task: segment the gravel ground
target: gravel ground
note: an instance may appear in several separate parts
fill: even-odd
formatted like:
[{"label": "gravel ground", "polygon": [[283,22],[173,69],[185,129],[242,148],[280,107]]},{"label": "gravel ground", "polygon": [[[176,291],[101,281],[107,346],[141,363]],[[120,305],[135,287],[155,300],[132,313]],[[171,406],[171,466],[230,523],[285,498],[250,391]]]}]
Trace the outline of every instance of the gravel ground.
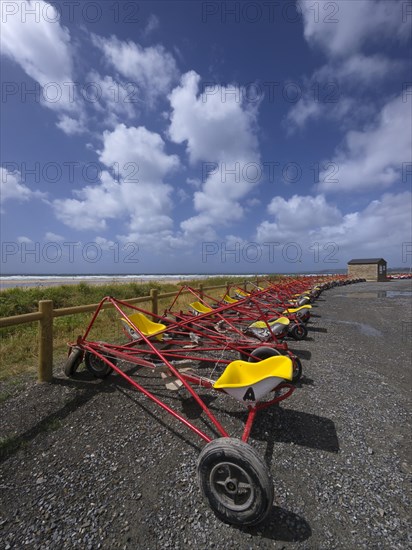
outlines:
[{"label": "gravel ground", "polygon": [[[26,389],[2,404],[1,434],[2,438],[0,548],[60,549],[169,548],[252,548],[341,549],[376,548],[404,549],[412,545],[408,527],[412,465],[409,443],[410,413],[408,394],[411,384],[411,281],[394,281],[386,283],[361,283],[325,291],[314,305],[308,340],[289,344],[302,357],[304,377],[292,397],[259,415],[251,435],[251,443],[270,467],[275,489],[274,507],[266,523],[256,528],[237,528],[220,523],[201,497],[195,474],[197,457],[202,446],[201,439],[113,375],[104,381],[94,380],[83,370],[72,381],[63,376],[61,364],[57,366],[54,384],[27,384]],[[207,395],[207,402],[232,435],[239,435],[245,414],[230,397]],[[192,400],[179,393],[166,392],[161,382],[147,373],[145,384],[204,429],[206,422]]]}]

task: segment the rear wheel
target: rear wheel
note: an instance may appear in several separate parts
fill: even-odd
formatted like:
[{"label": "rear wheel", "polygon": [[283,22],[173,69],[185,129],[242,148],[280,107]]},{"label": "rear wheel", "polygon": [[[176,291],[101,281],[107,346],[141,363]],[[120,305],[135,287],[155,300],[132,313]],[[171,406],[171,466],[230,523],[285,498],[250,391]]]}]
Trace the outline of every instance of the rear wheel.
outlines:
[{"label": "rear wheel", "polygon": [[263,521],[271,510],[273,499],[273,485],[268,470],[266,466],[251,446],[237,439],[229,438],[219,438],[208,443],[199,455],[197,466],[198,481],[203,495],[218,518],[225,522],[237,525],[254,525]]},{"label": "rear wheel", "polygon": [[77,370],[83,360],[83,351],[78,348],[71,348],[71,352],[66,360],[63,368],[64,372],[67,377],[73,377]]},{"label": "rear wheel", "polygon": [[302,375],[302,364],[300,360],[297,356],[292,356],[294,357],[291,357],[293,364],[293,376],[292,381],[295,383],[299,381]]},{"label": "rear wheel", "polygon": [[[104,378],[108,376],[113,370],[111,366],[97,356],[90,352],[86,352],[84,360],[86,367],[95,377],[100,378]],[[116,359],[110,356],[106,357],[114,364],[116,364]]]},{"label": "rear wheel", "polygon": [[289,329],[289,334],[296,340],[302,340],[307,337],[308,331],[305,325],[301,323],[294,323]]},{"label": "rear wheel", "polygon": [[248,361],[251,362],[255,362],[264,360],[270,357],[282,355],[282,353],[278,350],[270,347],[264,346],[260,346],[262,347],[257,348],[251,352],[251,357],[248,357]]}]

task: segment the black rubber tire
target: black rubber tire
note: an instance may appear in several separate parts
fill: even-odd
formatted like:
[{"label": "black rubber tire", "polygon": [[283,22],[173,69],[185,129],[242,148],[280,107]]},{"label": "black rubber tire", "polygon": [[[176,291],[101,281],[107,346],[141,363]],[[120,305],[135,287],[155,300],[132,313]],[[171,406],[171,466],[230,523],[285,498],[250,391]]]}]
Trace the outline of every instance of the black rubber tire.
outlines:
[{"label": "black rubber tire", "polygon": [[273,501],[273,484],[267,467],[251,446],[237,439],[231,438],[218,438],[207,444],[200,453],[197,463],[197,475],[201,491],[204,497],[217,517],[224,522],[236,525],[255,525],[263,521],[271,510]]},{"label": "black rubber tire", "polygon": [[296,356],[291,357],[291,358],[293,362],[293,375],[292,382],[295,383],[299,381],[302,375],[302,364],[300,360],[297,356]]},{"label": "black rubber tire", "polygon": [[294,323],[289,329],[288,334],[296,340],[299,341],[304,339],[307,337],[308,331],[306,327],[303,323],[298,323],[300,324]]},{"label": "black rubber tire", "polygon": [[[87,369],[97,378],[105,378],[110,375],[113,369],[106,363],[92,353],[86,351],[84,361]],[[108,359],[116,365],[116,359],[112,357],[108,357]]]},{"label": "black rubber tire", "polygon": [[248,361],[251,362],[255,362],[264,360],[270,357],[281,355],[283,355],[279,350],[265,346],[262,346],[255,349],[251,352],[251,357],[248,357]]},{"label": "black rubber tire", "polygon": [[64,372],[67,377],[73,377],[83,360],[83,351],[78,348],[71,348],[71,352],[66,360],[63,368]]}]

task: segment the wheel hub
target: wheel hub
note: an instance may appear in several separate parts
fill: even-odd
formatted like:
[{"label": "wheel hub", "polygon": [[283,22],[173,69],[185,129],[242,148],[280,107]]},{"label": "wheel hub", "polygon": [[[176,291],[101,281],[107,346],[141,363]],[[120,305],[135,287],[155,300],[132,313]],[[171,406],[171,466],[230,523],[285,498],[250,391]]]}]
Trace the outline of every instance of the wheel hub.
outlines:
[{"label": "wheel hub", "polygon": [[234,494],[238,492],[237,480],[231,479],[229,478],[226,480],[225,487],[227,491],[228,492]]},{"label": "wheel hub", "polygon": [[239,465],[228,462],[223,462],[214,467],[210,474],[210,484],[212,492],[219,502],[229,509],[239,512],[248,508],[253,500],[255,495],[255,491],[252,480],[246,470]]}]

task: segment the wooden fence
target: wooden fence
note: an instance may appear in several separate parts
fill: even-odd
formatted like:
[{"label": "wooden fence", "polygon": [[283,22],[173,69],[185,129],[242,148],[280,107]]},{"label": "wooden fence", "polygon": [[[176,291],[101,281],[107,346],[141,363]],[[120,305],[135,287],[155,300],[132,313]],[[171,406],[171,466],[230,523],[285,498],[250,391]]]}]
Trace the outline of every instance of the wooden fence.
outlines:
[{"label": "wooden fence", "polygon": [[[38,367],[38,382],[50,382],[53,377],[53,319],[59,317],[91,312],[95,311],[99,304],[91,304],[55,309],[53,309],[53,300],[41,300],[38,304],[38,311],[30,313],[8,317],[0,318],[0,328],[2,328],[35,322],[39,322],[39,344]],[[172,298],[176,296],[177,292],[172,292],[159,294],[157,289],[151,289],[150,295],[131,299],[123,300],[123,301],[131,304],[135,304],[147,302],[151,302],[151,313],[158,314],[158,301],[165,298]],[[232,283],[229,282],[224,285],[205,287],[201,284],[196,290],[202,297],[203,291],[208,291],[222,289],[227,289]],[[244,283],[236,282],[239,286],[243,283],[243,287],[246,291],[248,282],[244,281]],[[112,305],[109,302],[103,305],[103,308],[108,308]],[[190,292],[186,290],[180,294],[187,294]],[[258,284],[257,278],[255,283]]]}]

